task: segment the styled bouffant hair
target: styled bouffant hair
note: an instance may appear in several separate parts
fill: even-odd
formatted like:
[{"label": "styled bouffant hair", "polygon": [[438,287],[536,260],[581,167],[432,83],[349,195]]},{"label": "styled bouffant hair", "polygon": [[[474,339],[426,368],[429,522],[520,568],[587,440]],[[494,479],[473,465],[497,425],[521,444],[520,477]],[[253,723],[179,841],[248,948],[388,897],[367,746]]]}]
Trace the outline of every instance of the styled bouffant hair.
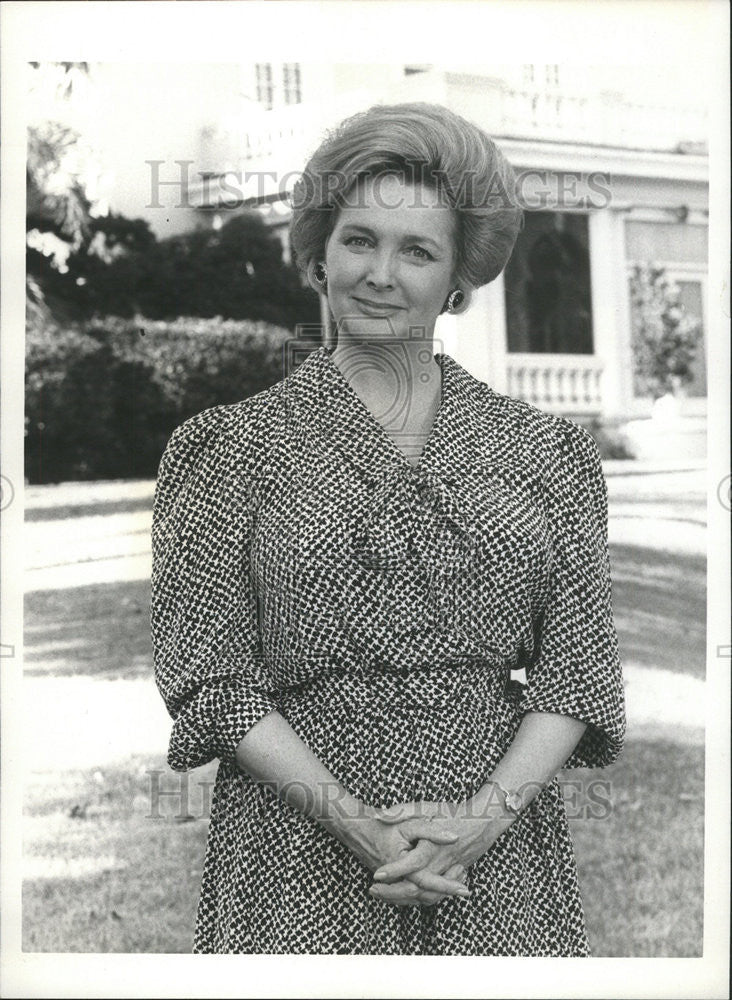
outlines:
[{"label": "styled bouffant hair", "polygon": [[472,123],[444,107],[425,103],[407,103],[394,105],[378,105],[345,120],[327,136],[309,160],[293,191],[291,234],[293,252],[298,266],[305,272],[325,256],[325,245],[336,223],[337,213],[361,179],[395,173],[409,182],[432,187],[457,214],[457,279],[474,289],[493,281],[507,264],[524,218],[516,193],[516,178],[512,167],[490,137]]}]

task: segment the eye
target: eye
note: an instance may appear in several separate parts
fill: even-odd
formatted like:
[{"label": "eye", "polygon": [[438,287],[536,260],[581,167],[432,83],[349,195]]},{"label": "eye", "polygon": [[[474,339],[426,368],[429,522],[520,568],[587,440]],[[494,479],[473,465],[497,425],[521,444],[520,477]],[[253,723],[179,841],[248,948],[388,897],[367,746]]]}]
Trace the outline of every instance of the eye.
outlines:
[{"label": "eye", "polygon": [[362,247],[369,246],[370,242],[367,237],[359,235],[354,235],[345,239],[344,242],[346,246],[353,246]]},{"label": "eye", "polygon": [[417,259],[426,260],[434,260],[434,257],[424,248],[418,245],[415,245],[407,248],[407,252],[413,254]]}]

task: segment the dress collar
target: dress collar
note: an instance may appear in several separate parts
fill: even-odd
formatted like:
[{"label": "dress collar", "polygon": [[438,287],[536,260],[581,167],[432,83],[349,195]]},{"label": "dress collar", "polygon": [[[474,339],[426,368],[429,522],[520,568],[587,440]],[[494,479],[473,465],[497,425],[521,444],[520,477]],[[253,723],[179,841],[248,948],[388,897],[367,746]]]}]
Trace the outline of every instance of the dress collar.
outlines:
[{"label": "dress collar", "polygon": [[300,434],[305,426],[325,440],[369,481],[381,480],[385,474],[417,479],[435,475],[448,479],[457,472],[456,463],[464,471],[480,453],[479,416],[485,409],[486,390],[489,394],[493,391],[469,373],[449,355],[438,352],[434,356],[442,371],[441,402],[417,466],[410,464],[349,383],[326,347],[321,345],[289,377],[285,383],[289,417],[300,425]]}]

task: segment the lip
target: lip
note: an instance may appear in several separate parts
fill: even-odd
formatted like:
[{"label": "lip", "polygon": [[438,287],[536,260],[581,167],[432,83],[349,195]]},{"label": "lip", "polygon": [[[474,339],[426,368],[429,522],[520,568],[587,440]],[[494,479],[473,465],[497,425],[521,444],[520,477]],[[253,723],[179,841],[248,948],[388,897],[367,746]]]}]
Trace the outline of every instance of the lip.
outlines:
[{"label": "lip", "polygon": [[388,315],[399,311],[403,311],[405,307],[389,303],[379,302],[359,297],[352,296],[353,299],[364,312],[371,315]]}]

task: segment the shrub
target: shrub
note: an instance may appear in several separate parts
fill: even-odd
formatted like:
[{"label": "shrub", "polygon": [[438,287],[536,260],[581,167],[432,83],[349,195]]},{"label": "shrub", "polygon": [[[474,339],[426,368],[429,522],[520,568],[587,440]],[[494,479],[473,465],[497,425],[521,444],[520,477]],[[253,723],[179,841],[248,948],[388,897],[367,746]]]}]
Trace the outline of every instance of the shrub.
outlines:
[{"label": "shrub", "polygon": [[114,216],[93,221],[94,235],[88,247],[69,257],[69,273],[52,282],[46,276],[46,285],[60,297],[62,292],[84,318],[113,315],[128,318],[141,314],[151,319],[173,319],[179,316],[259,320],[292,329],[298,324],[318,322],[319,302],[313,290],[304,286],[296,268],[283,262],[281,244],[256,211],[249,210],[228,220],[219,230],[198,228],[157,242],[146,223]]},{"label": "shrub", "polygon": [[618,459],[631,459],[635,457],[634,453],[629,448],[622,431],[619,427],[602,421],[596,417],[584,424],[585,428],[591,433],[598,447],[600,455],[603,460]]},{"label": "shrub", "polygon": [[242,400],[282,379],[282,346],[289,336],[287,330],[248,321],[180,319],[170,323],[137,319],[133,321],[107,318],[73,329],[28,329],[27,337],[26,398],[26,476],[31,483],[56,482],[67,479],[145,478],[155,476],[163,449],[173,429],[186,418],[210,406]]}]

